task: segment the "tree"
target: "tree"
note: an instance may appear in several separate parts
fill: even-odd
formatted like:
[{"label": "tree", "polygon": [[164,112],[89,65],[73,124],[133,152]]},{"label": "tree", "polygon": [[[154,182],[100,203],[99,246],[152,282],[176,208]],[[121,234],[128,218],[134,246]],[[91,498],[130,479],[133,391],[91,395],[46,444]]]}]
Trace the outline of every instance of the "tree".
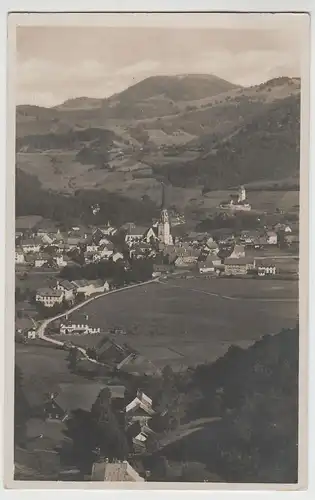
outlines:
[{"label": "tree", "polygon": [[100,392],[91,410],[91,414],[96,426],[98,438],[98,445],[102,454],[112,459],[120,459],[122,460],[127,458],[129,451],[127,439],[123,429],[119,425],[116,417],[111,405],[111,394],[109,388],[103,388]]},{"label": "tree", "polygon": [[69,366],[70,371],[75,372],[76,372],[77,368],[78,359],[79,351],[76,347],[72,347],[69,352],[68,358]]}]

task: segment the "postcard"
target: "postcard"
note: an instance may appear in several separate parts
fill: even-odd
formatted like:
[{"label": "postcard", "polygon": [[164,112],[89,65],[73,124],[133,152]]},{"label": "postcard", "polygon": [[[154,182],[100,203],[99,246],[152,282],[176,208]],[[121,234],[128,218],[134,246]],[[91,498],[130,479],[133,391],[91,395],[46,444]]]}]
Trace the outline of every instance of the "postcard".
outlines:
[{"label": "postcard", "polygon": [[164,489],[262,489],[295,490],[307,487],[308,202],[309,142],[309,14],[301,14],[207,13],[10,14],[8,20],[8,139],[6,399],[13,418],[6,418],[6,483],[8,488]]}]

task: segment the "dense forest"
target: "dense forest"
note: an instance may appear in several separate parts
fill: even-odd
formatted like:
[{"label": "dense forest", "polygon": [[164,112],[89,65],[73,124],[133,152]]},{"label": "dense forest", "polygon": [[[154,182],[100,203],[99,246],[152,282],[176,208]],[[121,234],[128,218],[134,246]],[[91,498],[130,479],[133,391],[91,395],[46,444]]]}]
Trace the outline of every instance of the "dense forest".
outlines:
[{"label": "dense forest", "polygon": [[[42,189],[41,185],[37,178],[17,169],[16,174],[16,216],[35,215],[40,215],[44,217],[61,223],[68,224],[72,222],[99,225],[103,225],[109,221],[113,224],[118,225],[135,220],[140,223],[147,223],[157,216],[157,207],[147,197],[143,200],[133,200],[122,195],[107,192],[106,190],[82,190],[76,191],[74,195],[65,195]],[[95,204],[99,204],[101,211],[94,216],[90,207]]]}]

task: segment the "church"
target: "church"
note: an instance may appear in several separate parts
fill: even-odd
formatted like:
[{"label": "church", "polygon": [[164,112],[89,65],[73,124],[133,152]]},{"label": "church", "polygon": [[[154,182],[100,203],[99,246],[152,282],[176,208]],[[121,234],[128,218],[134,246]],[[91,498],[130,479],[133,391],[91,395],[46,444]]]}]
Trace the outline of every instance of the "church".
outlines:
[{"label": "church", "polygon": [[165,196],[165,186],[162,182],[162,200],[160,217],[158,222],[157,222],[148,229],[143,236],[143,241],[149,243],[153,241],[158,241],[166,246],[173,245],[173,238],[171,234],[171,229],[168,211],[166,207]]}]

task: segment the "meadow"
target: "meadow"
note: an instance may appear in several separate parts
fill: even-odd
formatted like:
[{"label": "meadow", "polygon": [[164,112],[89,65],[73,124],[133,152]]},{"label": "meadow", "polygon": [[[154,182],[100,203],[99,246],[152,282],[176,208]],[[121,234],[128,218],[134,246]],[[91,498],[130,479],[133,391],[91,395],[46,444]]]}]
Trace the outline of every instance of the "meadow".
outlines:
[{"label": "meadow", "polygon": [[[247,347],[264,335],[278,333],[281,329],[295,326],[298,313],[298,283],[293,281],[275,280],[271,282],[263,280],[222,279],[207,280],[199,278],[188,280],[170,280],[164,283],[156,283],[125,291],[102,298],[87,305],[80,311],[88,315],[90,324],[99,327],[104,331],[113,328],[124,328],[128,334],[115,337],[118,342],[127,342],[159,368],[170,363],[174,369],[211,361],[224,354],[231,344]],[[99,341],[100,336],[86,337],[71,337],[74,342],[90,345]]]}]

